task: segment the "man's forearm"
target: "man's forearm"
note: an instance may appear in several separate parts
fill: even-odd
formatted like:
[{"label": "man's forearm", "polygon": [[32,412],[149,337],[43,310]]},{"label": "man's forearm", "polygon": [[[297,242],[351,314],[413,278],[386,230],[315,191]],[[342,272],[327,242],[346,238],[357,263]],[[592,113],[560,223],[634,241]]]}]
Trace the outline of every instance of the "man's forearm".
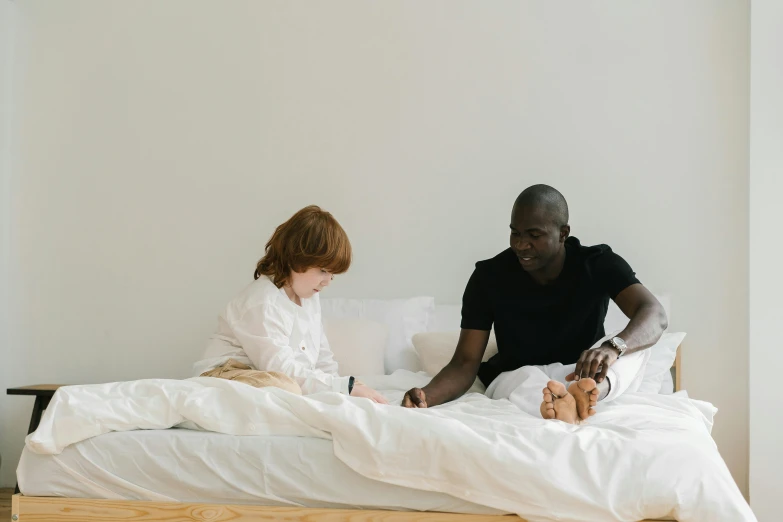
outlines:
[{"label": "man's forearm", "polygon": [[618,335],[625,341],[628,348],[626,354],[633,353],[647,348],[655,344],[668,326],[668,321],[664,309],[660,306],[647,305],[639,307],[636,312],[625,329]]},{"label": "man's forearm", "polygon": [[426,396],[427,406],[433,406],[445,403],[455,399],[463,395],[473,384],[477,375],[478,367],[471,364],[459,364],[452,361],[445,367],[433,378],[431,382],[422,389]]}]

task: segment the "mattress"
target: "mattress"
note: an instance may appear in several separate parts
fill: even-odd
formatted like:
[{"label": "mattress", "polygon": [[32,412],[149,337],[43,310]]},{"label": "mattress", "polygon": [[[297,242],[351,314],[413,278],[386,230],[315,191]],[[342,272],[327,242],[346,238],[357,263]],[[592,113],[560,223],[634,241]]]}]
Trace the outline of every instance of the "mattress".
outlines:
[{"label": "mattress", "polygon": [[414,490],[365,478],[348,467],[335,456],[331,440],[290,436],[235,436],[217,433],[179,429],[109,432],[70,446],[58,455],[39,455],[25,448],[17,472],[21,493],[31,496],[60,496],[64,497],[245,504],[326,508],[411,510],[482,514],[497,514],[501,512],[441,493]]}]

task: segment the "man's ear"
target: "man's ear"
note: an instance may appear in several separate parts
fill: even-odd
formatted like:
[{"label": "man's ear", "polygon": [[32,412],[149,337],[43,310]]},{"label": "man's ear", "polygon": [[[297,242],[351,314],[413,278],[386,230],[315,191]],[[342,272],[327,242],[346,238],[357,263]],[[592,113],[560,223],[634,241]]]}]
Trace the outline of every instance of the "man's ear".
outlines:
[{"label": "man's ear", "polygon": [[570,235],[570,225],[562,225],[560,229],[560,242],[563,243]]}]

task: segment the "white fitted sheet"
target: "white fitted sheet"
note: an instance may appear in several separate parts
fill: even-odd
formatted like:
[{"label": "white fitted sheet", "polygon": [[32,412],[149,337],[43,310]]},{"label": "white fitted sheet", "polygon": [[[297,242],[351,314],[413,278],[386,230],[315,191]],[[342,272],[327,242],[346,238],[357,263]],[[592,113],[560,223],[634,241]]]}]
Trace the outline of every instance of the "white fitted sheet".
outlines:
[{"label": "white fitted sheet", "polygon": [[69,446],[60,455],[39,455],[25,448],[18,470],[19,485],[23,495],[36,496],[249,504],[335,508],[413,510],[485,514],[501,513],[491,508],[470,503],[443,493],[423,491],[388,484],[363,477],[335,457],[331,440],[306,437],[280,436],[238,436],[180,429],[110,432]]}]

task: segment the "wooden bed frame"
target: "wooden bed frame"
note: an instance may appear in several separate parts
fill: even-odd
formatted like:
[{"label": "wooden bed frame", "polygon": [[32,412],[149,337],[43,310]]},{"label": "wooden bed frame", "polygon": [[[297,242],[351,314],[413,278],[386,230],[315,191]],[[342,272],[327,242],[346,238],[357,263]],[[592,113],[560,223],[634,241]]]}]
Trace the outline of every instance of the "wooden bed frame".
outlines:
[{"label": "wooden bed frame", "polygon": [[[274,507],[251,505],[235,505],[119,500],[106,500],[52,497],[31,497],[17,494],[12,497],[12,522],[118,522],[127,521],[148,522],[155,521],[178,522],[243,522],[247,521],[284,522],[452,522],[527,522],[518,516],[473,515],[427,512]],[[682,345],[679,346],[672,372],[676,392],[681,389],[681,355]]]}]

